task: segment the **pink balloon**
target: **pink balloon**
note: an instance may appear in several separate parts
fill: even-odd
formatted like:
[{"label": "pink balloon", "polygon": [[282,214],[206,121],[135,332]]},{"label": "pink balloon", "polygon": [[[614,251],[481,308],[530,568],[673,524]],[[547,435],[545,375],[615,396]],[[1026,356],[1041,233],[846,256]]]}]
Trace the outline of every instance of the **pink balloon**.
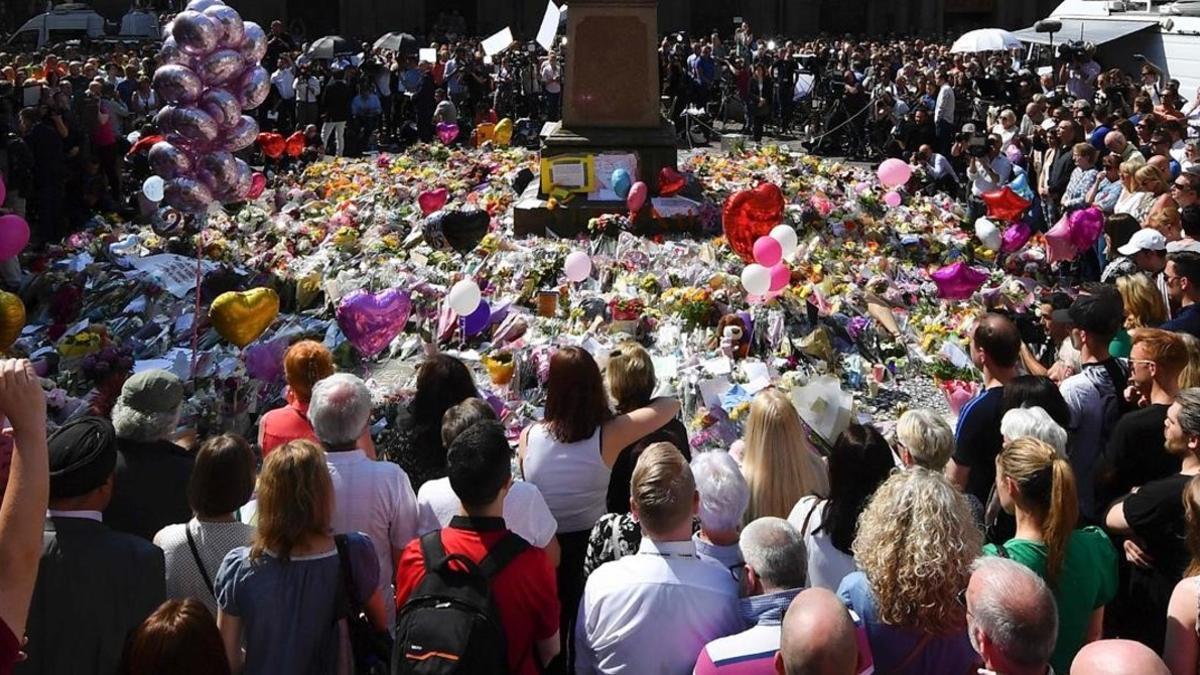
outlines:
[{"label": "pink balloon", "polygon": [[222,128],[228,128],[236,126],[241,119],[242,112],[240,103],[236,96],[224,88],[210,87],[200,98],[198,104],[204,111],[215,119]]},{"label": "pink balloon", "polygon": [[774,266],[781,262],[783,252],[781,244],[770,236],[762,236],[755,241],[753,247],[753,254],[756,262],[764,266],[769,268]]},{"label": "pink balloon", "polygon": [[900,206],[902,202],[902,197],[897,191],[890,191],[885,194],[883,200],[886,205],[893,208]]},{"label": "pink balloon", "polygon": [[436,134],[443,144],[449,145],[459,136],[460,130],[456,123],[448,123],[442,122],[437,125],[436,130]]},{"label": "pink balloon", "polygon": [[781,262],[771,266],[770,271],[771,280],[770,287],[770,291],[775,292],[780,291],[790,284],[791,276],[791,271],[786,264]]},{"label": "pink balloon", "polygon": [[894,188],[906,184],[911,177],[912,173],[911,167],[905,162],[899,159],[893,158],[883,161],[878,169],[877,174],[880,181],[885,187]]},{"label": "pink balloon", "polygon": [[1020,221],[1009,226],[1003,233],[1001,250],[1005,253],[1012,253],[1022,248],[1032,236],[1032,231],[1028,225],[1024,222]]},{"label": "pink balloon", "polygon": [[188,67],[177,64],[167,64],[158,68],[155,72],[152,83],[155,90],[163,100],[169,103],[189,103],[196,100],[201,94],[203,89],[203,84],[199,76]]},{"label": "pink balloon", "polygon": [[423,192],[418,197],[418,204],[424,217],[442,209],[447,204],[449,193],[445,187]]},{"label": "pink balloon", "polygon": [[256,22],[248,21],[244,23],[244,36],[239,50],[247,64],[258,64],[266,53],[267,47],[267,37],[263,29]]},{"label": "pink balloon", "polygon": [[244,69],[244,62],[240,52],[230,49],[221,49],[211,53],[196,65],[196,72],[209,87],[222,85],[240,76]]},{"label": "pink balloon", "polygon": [[590,257],[582,251],[574,251],[567,256],[564,265],[564,273],[568,280],[577,283],[582,281],[590,275],[593,266]]},{"label": "pink balloon", "polygon": [[202,110],[195,106],[183,106],[175,109],[169,120],[177,133],[195,142],[205,144],[211,143],[217,138],[219,131],[219,126],[213,118]]},{"label": "pink balloon", "polygon": [[169,180],[178,176],[190,173],[192,169],[192,163],[187,154],[169,142],[161,141],[151,146],[148,155],[148,161],[153,172],[165,180]]},{"label": "pink balloon", "polygon": [[15,214],[0,216],[0,260],[5,260],[16,256],[27,246],[30,236],[29,226],[25,219]]},{"label": "pink balloon", "polygon": [[223,32],[219,24],[208,17],[196,11],[184,11],[175,16],[172,27],[172,34],[179,48],[185,52],[193,55],[207,53],[216,47]]},{"label": "pink balloon", "polygon": [[256,141],[259,129],[257,122],[250,116],[242,115],[238,123],[223,136],[223,147],[232,152],[236,152],[250,146]]},{"label": "pink balloon", "polygon": [[964,300],[970,298],[972,294],[981,287],[988,277],[986,272],[972,268],[961,260],[934,272],[930,275],[938,289],[939,298],[953,300]]},{"label": "pink balloon", "polygon": [[1074,211],[1068,216],[1069,234],[1072,244],[1082,250],[1089,248],[1099,239],[1103,232],[1104,222],[1104,213],[1094,206]]},{"label": "pink balloon", "polygon": [[1046,249],[1048,262],[1066,261],[1075,259],[1080,252],[1071,240],[1069,220],[1064,216],[1055,226],[1045,233]]},{"label": "pink balloon", "polygon": [[181,211],[192,213],[204,212],[214,200],[211,190],[200,181],[192,178],[184,177],[179,177],[166,182],[164,193],[164,202],[169,205]]},{"label": "pink balloon", "polygon": [[648,187],[643,181],[637,181],[631,187],[626,203],[630,211],[635,213],[641,210],[647,200],[648,194]]},{"label": "pink balloon", "polygon": [[248,194],[246,195],[248,199],[256,199],[264,192],[266,185],[266,176],[259,172],[255,172],[252,177],[251,186]]},{"label": "pink balloon", "polygon": [[254,172],[247,162],[241,159],[235,159],[235,171],[233,179],[226,192],[220,195],[223,202],[241,201],[248,197],[253,188],[254,177]]},{"label": "pink balloon", "polygon": [[245,33],[243,20],[235,9],[226,5],[217,4],[201,10],[206,17],[214,21],[221,29],[222,35],[219,41],[228,47],[237,49],[243,41]]},{"label": "pink balloon", "polygon": [[271,86],[270,77],[266,70],[260,66],[255,66],[244,72],[239,84],[238,93],[239,100],[244,110],[250,110],[259,106],[269,95]]},{"label": "pink balloon", "polygon": [[336,320],[342,332],[356,349],[365,357],[370,358],[383,351],[406,326],[412,306],[409,292],[393,288],[374,294],[364,290],[353,291],[342,298],[336,311]]}]

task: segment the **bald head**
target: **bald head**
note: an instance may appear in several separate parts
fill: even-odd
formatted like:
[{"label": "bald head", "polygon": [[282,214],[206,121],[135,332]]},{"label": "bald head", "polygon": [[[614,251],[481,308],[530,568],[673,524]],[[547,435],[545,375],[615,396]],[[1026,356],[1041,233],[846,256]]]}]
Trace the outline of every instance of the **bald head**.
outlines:
[{"label": "bald head", "polygon": [[1155,167],[1159,171],[1160,175],[1168,177],[1171,175],[1170,170],[1170,159],[1164,155],[1153,155],[1147,161],[1147,165]]},{"label": "bald head", "polygon": [[1029,568],[1009,559],[987,556],[975,560],[966,595],[968,628],[989,668],[1001,672],[1044,672],[1055,647],[1058,629],[1058,614],[1054,597],[1043,580]]},{"label": "bald head", "polygon": [[854,675],[857,669],[857,645],[854,625],[845,606],[833,593],[825,589],[811,588],[799,593],[791,603],[783,619],[780,650],[775,659],[776,672],[780,675]]},{"label": "bald head", "polygon": [[1159,656],[1151,649],[1137,642],[1129,640],[1103,640],[1088,644],[1079,651],[1071,665],[1070,675],[1170,675],[1170,672]]},{"label": "bald head", "polygon": [[1113,153],[1123,153],[1127,144],[1127,140],[1122,132],[1118,131],[1111,131],[1105,135],[1104,142],[1106,148]]}]

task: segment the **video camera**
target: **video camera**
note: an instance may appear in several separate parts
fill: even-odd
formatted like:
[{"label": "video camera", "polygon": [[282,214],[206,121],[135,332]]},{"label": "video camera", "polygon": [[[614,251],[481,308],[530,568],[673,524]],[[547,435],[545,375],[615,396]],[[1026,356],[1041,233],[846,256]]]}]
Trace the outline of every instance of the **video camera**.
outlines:
[{"label": "video camera", "polygon": [[988,138],[986,134],[977,132],[963,132],[955,135],[955,141],[964,144],[967,152],[971,157],[980,158],[985,157],[988,153],[989,149]]},{"label": "video camera", "polygon": [[1067,61],[1075,61],[1083,59],[1086,55],[1087,51],[1087,47],[1084,42],[1076,40],[1065,42],[1059,45],[1057,49],[1057,55],[1060,60]]}]

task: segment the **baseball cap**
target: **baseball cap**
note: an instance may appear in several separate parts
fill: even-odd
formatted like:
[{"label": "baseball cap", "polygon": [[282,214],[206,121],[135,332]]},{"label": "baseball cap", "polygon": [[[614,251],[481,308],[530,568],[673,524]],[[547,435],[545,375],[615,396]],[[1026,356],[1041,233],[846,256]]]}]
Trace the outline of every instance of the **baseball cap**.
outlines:
[{"label": "baseball cap", "polygon": [[1164,235],[1156,230],[1149,228],[1142,228],[1135,233],[1126,244],[1117,249],[1120,254],[1126,256],[1131,256],[1142,250],[1152,251],[1166,251],[1167,247],[1167,241]]},{"label": "baseball cap", "polygon": [[1111,335],[1116,333],[1124,323],[1124,306],[1120,295],[1114,287],[1107,287],[1096,293],[1078,296],[1067,310],[1054,310],[1052,317],[1056,321],[1070,324],[1076,328],[1100,335]]}]

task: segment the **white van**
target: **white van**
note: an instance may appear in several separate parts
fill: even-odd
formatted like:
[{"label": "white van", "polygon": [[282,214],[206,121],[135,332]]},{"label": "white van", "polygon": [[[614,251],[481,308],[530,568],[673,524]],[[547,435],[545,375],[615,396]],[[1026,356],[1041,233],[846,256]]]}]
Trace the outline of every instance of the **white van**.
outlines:
[{"label": "white van", "polygon": [[9,50],[41,48],[47,44],[55,44],[73,40],[91,39],[96,40],[111,37],[133,40],[152,40],[161,38],[157,17],[151,12],[135,9],[127,13],[121,21],[119,34],[109,35],[104,18],[88,5],[80,3],[66,3],[54,7],[49,11],[29,19],[15,32],[5,45]]}]

